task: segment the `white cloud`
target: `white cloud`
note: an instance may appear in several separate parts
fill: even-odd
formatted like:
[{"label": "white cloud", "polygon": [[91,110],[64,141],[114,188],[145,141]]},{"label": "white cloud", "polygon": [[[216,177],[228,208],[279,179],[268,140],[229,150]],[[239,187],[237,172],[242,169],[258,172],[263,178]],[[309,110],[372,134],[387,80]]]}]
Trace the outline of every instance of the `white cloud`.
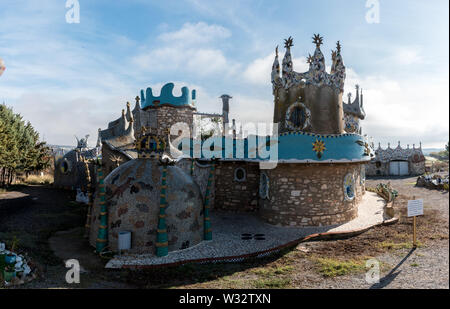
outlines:
[{"label": "white cloud", "polygon": [[222,40],[229,38],[232,33],[227,29],[218,25],[209,25],[203,22],[200,22],[195,24],[187,23],[182,26],[182,28],[176,31],[163,33],[158,37],[160,42],[157,48],[153,48],[154,42],[149,43],[147,46],[141,47],[141,52],[131,59],[132,64],[137,65],[140,70],[151,70],[153,74],[162,71],[166,72],[177,71],[179,76],[181,72],[193,73],[201,77],[212,75],[233,75],[239,70],[240,64],[227,58],[224,53],[216,44]]},{"label": "white cloud", "polygon": [[226,28],[222,26],[214,24],[210,25],[203,22],[199,22],[194,24],[190,23],[185,23],[182,28],[174,32],[170,32],[162,33],[159,37],[163,42],[170,43],[174,43],[181,42],[182,45],[193,45],[209,43],[209,42],[214,41],[225,39],[231,37],[231,32]]},{"label": "white cloud", "polygon": [[[248,65],[243,74],[244,78],[249,82],[253,84],[260,85],[269,85],[271,81],[271,72],[273,63],[275,56],[275,52],[265,57],[255,59],[255,60]],[[305,57],[300,57],[298,58],[293,58],[293,62],[294,70],[298,72],[305,72],[309,70],[309,66]],[[282,57],[279,56],[280,68],[282,61]]]},{"label": "white cloud", "polygon": [[449,131],[449,97],[448,76],[438,76],[433,79],[420,79],[412,78],[400,80],[394,80],[384,76],[360,76],[351,69],[347,69],[346,92],[355,93],[354,87],[357,83],[363,88],[364,98],[364,106],[367,116],[362,123],[364,132],[373,137],[376,142],[381,141],[385,146],[389,142],[394,145],[400,140],[403,144],[418,145],[421,140],[425,147],[442,147],[448,139]]},{"label": "white cloud", "polygon": [[420,48],[416,47],[401,47],[396,49],[391,57],[390,61],[392,61],[397,64],[402,65],[410,65],[420,63],[423,61]]}]

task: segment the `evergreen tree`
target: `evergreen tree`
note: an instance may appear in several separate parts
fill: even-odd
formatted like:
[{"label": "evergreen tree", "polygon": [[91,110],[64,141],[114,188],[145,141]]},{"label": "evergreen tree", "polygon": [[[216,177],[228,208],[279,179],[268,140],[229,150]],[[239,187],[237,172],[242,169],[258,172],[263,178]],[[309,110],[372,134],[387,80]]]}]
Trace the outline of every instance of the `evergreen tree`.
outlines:
[{"label": "evergreen tree", "polygon": [[0,186],[10,185],[17,173],[27,173],[44,169],[48,167],[50,159],[49,152],[50,151],[45,142],[39,141],[39,135],[29,122],[25,122],[20,114],[15,114],[12,109],[1,103],[0,108]]}]

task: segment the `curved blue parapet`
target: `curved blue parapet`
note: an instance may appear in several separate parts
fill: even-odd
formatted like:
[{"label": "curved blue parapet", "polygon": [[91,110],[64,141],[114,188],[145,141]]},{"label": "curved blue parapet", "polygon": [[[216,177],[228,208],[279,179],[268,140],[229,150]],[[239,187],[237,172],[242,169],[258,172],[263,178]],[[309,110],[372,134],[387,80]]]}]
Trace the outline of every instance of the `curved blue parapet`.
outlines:
[{"label": "curved blue parapet", "polygon": [[295,161],[320,162],[337,162],[366,161],[370,160],[373,154],[373,150],[370,146],[370,144],[366,137],[356,134],[326,135],[322,135],[300,132],[286,133],[279,136],[279,160],[283,162]]},{"label": "curved blue parapet", "polygon": [[[367,137],[356,134],[326,135],[322,135],[300,132],[291,132],[272,137],[270,136],[251,136],[242,140],[225,137],[216,137],[203,141],[188,139],[183,140],[186,144],[184,149],[181,143],[178,148],[182,152],[184,157],[191,157],[202,159],[210,159],[213,157],[224,160],[251,161],[261,162],[274,160],[281,163],[310,163],[355,162],[370,161],[374,153]],[[266,146],[270,143],[272,145],[278,144],[278,149],[273,145],[271,150]]]},{"label": "curved blue parapet", "polygon": [[154,96],[152,92],[152,88],[148,87],[146,90],[144,96],[144,90],[141,90],[141,108],[144,109],[148,107],[155,107],[159,106],[166,105],[177,107],[187,106],[194,107],[194,103],[196,96],[196,92],[194,89],[190,95],[188,87],[181,87],[182,95],[178,97],[173,95],[174,83],[167,83],[162,87],[161,91],[160,96]]}]

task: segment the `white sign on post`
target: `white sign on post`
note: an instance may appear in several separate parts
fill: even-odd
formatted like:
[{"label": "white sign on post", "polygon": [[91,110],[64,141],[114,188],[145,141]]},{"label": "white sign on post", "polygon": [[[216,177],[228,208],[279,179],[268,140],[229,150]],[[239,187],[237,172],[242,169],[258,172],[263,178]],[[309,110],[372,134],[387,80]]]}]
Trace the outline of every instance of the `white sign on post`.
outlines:
[{"label": "white sign on post", "polygon": [[407,212],[407,216],[410,217],[419,216],[423,215],[423,199],[418,199],[420,200],[410,200],[408,201]]}]

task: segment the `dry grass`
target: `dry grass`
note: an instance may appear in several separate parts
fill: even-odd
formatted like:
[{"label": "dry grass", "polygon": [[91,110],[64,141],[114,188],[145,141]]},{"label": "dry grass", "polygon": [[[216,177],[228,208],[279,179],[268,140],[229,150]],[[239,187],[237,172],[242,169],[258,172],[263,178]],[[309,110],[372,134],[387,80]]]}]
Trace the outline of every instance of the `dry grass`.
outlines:
[{"label": "dry grass", "polygon": [[24,181],[24,183],[32,185],[45,185],[52,184],[54,180],[53,175],[51,175],[47,174],[42,176],[38,175],[31,175],[27,177]]},{"label": "dry grass", "polygon": [[325,277],[333,277],[342,276],[354,273],[358,273],[366,271],[366,259],[362,258],[345,260],[330,258],[326,258],[314,257],[313,259],[316,264],[318,272],[322,274]]}]

